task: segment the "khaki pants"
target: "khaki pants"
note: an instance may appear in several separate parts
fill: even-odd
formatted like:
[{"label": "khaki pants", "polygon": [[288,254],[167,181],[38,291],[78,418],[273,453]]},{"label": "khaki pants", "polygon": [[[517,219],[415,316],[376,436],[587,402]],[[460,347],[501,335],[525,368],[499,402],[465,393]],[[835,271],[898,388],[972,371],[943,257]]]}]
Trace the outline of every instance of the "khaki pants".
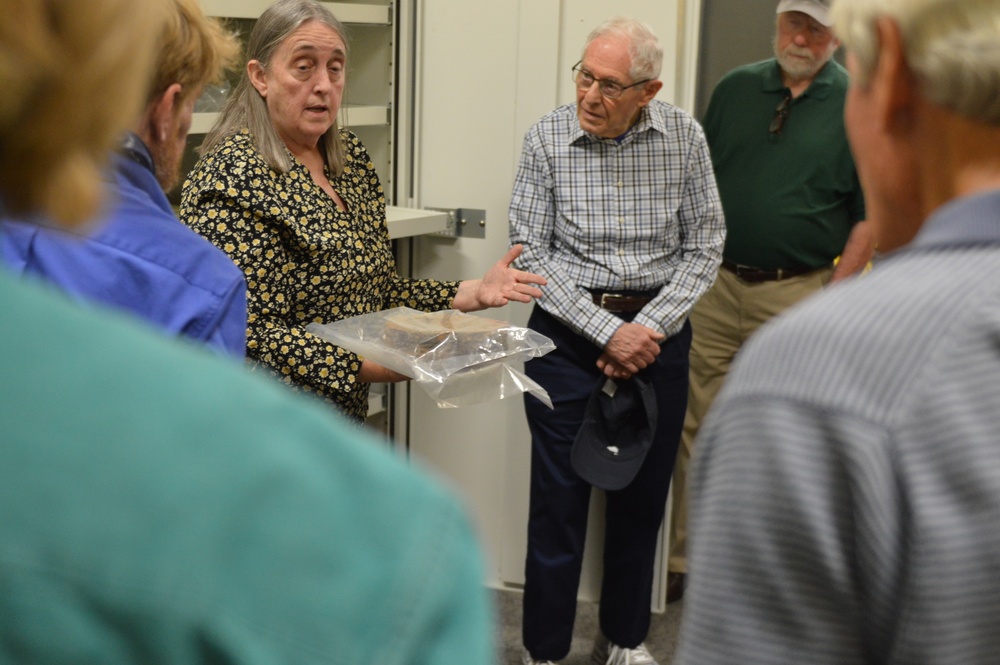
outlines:
[{"label": "khaki pants", "polygon": [[821,289],[831,279],[832,267],[790,279],[752,284],[744,283],[728,270],[720,269],[716,282],[695,306],[689,316],[694,331],[690,355],[690,377],[688,406],[674,473],[668,568],[670,572],[686,572],[687,506],[688,502],[687,475],[693,453],[694,443],[699,427],[722,384],[738,351],[750,336],[772,317]]}]

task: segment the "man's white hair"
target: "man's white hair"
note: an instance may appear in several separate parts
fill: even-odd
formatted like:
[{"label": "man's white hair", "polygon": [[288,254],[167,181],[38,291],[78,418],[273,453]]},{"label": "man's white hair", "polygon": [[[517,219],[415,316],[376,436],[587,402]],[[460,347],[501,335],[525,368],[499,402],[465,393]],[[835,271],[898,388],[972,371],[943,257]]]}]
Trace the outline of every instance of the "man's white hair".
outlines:
[{"label": "man's white hair", "polygon": [[629,54],[631,58],[631,68],[629,75],[635,81],[659,78],[663,56],[663,51],[654,32],[646,23],[627,17],[617,16],[606,20],[592,31],[585,42],[584,51],[596,38],[611,36],[621,38],[629,44]]},{"label": "man's white hair", "polygon": [[832,11],[836,34],[858,62],[858,84],[865,85],[874,71],[879,56],[879,41],[876,31],[876,22],[881,17],[890,18],[899,26],[909,67],[917,78],[922,94],[933,103],[971,120],[1000,125],[1000,2],[996,0],[835,0]]}]

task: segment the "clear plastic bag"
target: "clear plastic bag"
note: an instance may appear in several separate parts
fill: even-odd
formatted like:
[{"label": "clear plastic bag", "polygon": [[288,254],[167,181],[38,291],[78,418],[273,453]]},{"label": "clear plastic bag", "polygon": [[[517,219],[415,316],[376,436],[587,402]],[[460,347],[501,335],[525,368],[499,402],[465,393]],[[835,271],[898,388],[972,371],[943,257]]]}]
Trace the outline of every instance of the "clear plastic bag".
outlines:
[{"label": "clear plastic bag", "polygon": [[551,399],[544,389],[510,364],[543,355],[556,348],[550,339],[534,331],[502,321],[450,310],[427,313],[404,307],[399,307],[326,324],[311,323],[305,328],[308,332],[393,370],[410,377],[442,407],[466,406],[529,392],[552,409]]}]

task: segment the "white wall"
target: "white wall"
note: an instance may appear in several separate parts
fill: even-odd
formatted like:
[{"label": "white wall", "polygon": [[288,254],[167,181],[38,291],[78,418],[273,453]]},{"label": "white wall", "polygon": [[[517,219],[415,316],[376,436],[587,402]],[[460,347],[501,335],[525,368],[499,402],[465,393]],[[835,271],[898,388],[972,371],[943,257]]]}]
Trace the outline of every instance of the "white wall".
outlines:
[{"label": "white wall", "polygon": [[[692,11],[684,12],[684,0],[616,0],[613,8],[599,0],[421,0],[419,17],[416,196],[409,204],[421,207],[461,207],[486,209],[486,239],[422,238],[414,242],[414,275],[454,279],[478,277],[507,250],[507,208],[523,135],[532,123],[555,106],[575,99],[569,70],[580,57],[584,39],[592,28],[613,13],[630,15],[650,23],[666,49],[661,97],[687,109],[691,57],[674,53],[691,51],[692,43],[684,37],[692,27]],[[438,409],[420,390],[412,390],[409,422],[411,453],[446,476],[466,499],[489,556],[488,584],[519,581],[523,564],[527,510],[529,438],[520,398],[460,409]],[[515,305],[489,314],[523,325],[530,306]]]}]

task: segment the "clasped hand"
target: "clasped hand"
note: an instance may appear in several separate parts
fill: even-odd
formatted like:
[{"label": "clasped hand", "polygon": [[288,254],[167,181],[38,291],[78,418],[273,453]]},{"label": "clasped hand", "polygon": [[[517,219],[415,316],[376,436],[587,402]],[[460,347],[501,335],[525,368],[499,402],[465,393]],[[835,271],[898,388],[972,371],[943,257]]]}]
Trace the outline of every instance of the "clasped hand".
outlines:
[{"label": "clasped hand", "polygon": [[614,334],[597,362],[597,366],[607,377],[615,379],[627,379],[652,363],[660,352],[660,344],[667,338],[664,334],[637,323],[624,323]]}]

